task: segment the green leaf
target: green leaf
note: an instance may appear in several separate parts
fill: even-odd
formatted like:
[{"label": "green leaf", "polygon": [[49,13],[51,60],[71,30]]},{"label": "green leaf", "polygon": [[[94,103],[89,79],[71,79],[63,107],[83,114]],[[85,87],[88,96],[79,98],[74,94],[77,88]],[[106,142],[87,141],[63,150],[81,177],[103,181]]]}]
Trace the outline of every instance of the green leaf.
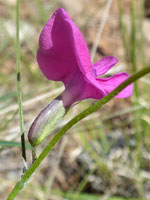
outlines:
[{"label": "green leaf", "polygon": [[6,100],[14,97],[17,96],[17,91],[13,91],[13,92],[8,93],[0,97],[0,102],[3,101],[5,101]]},{"label": "green leaf", "polygon": [[[0,139],[0,147],[7,147],[5,146],[10,147],[21,147],[21,143],[17,142],[5,141],[1,141]],[[28,149],[32,149],[31,148],[30,144],[26,144],[26,148]]]}]

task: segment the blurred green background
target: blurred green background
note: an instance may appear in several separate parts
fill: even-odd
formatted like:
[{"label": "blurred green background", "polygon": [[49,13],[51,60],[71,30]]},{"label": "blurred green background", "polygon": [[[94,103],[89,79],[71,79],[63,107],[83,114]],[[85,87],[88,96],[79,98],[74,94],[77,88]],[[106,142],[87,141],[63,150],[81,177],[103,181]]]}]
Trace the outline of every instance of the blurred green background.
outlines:
[{"label": "blurred green background", "polygon": [[[125,99],[114,99],[103,107],[98,111],[74,126],[52,151],[42,164],[26,188],[20,193],[16,199],[29,200],[120,200],[128,199],[129,200],[146,200],[150,199],[150,97],[149,89],[150,85],[150,74],[137,82],[134,86],[134,93],[131,98]],[[39,69],[36,60],[36,53],[38,46],[38,41],[40,33],[45,23],[51,15],[57,8],[62,7],[66,10],[78,26],[83,34],[94,62],[105,56],[112,55],[119,59],[119,63],[111,70],[107,73],[107,77],[117,72],[127,72],[132,74],[150,64],[150,0],[107,0],[52,0],[22,0],[20,6],[20,29],[21,63],[22,93],[27,151],[28,164],[31,165],[31,152],[27,137],[28,130],[32,122],[42,108],[63,91],[63,84],[46,80]],[[16,69],[16,0],[0,0],[0,86],[0,186],[0,195],[2,200],[6,198],[21,174],[21,164],[20,135],[17,96]],[[70,119],[78,113],[93,104],[96,100],[85,100],[72,108],[67,115],[58,128],[62,126]],[[49,138],[39,147],[39,153],[49,140]],[[92,51],[96,46],[96,52]]]}]

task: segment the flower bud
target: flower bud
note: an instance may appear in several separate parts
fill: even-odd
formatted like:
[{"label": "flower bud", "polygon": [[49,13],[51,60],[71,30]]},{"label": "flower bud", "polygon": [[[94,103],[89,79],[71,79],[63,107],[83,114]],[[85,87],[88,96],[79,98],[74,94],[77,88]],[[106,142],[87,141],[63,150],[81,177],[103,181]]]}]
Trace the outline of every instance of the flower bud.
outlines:
[{"label": "flower bud", "polygon": [[66,113],[67,109],[64,107],[63,102],[61,98],[61,96],[59,96],[51,102],[41,111],[32,124],[29,130],[28,137],[30,144],[35,147],[42,143],[45,138],[50,134],[51,134],[54,129],[56,126]]}]

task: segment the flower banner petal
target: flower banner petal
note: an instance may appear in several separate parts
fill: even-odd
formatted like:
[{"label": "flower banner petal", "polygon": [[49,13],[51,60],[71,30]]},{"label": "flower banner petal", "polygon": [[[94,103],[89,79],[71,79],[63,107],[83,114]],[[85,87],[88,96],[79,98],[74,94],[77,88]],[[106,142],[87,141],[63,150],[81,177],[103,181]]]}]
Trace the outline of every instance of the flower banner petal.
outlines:
[{"label": "flower banner petal", "polygon": [[86,43],[83,36],[82,35],[82,34],[78,28],[72,20],[68,19],[67,18],[68,24],[69,22],[71,29],[72,27],[72,41],[74,41],[74,49],[75,47],[74,51],[76,55],[76,57],[78,61],[78,66],[80,70],[82,73],[83,74],[90,75],[92,77],[93,74],[92,69],[92,65],[90,56],[89,51],[87,47]]},{"label": "flower banner petal", "polygon": [[71,19],[64,9],[61,8],[56,11],[46,24],[40,36],[39,45],[37,56],[38,63],[42,72],[48,79],[56,81],[62,81],[66,84],[71,80],[74,73],[80,70],[83,74],[88,73],[92,74],[92,65],[88,49],[84,39],[79,29]]},{"label": "flower banner petal", "polygon": [[44,27],[41,33],[39,43],[39,47],[37,55],[37,60],[41,70],[46,77],[51,80],[58,81],[68,82],[72,77],[75,71],[78,70],[78,65],[74,50],[74,42],[72,39],[72,30],[70,26],[72,26],[67,22],[67,18],[71,20],[69,16],[64,10],[65,9],[59,8],[61,9],[56,10],[52,17],[50,18]]}]

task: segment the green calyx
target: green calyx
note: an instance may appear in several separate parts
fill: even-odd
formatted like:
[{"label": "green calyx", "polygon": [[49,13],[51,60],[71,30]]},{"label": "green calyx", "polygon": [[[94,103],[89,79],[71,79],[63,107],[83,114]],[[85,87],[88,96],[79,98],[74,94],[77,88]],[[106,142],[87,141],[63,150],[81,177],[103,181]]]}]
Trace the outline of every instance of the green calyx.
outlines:
[{"label": "green calyx", "polygon": [[66,113],[66,109],[63,104],[61,97],[62,96],[59,96],[47,105],[39,114],[34,121],[31,126],[28,134],[28,138],[30,143],[33,147],[36,147],[43,142],[48,135],[52,134],[52,133],[56,126],[61,120]]}]

